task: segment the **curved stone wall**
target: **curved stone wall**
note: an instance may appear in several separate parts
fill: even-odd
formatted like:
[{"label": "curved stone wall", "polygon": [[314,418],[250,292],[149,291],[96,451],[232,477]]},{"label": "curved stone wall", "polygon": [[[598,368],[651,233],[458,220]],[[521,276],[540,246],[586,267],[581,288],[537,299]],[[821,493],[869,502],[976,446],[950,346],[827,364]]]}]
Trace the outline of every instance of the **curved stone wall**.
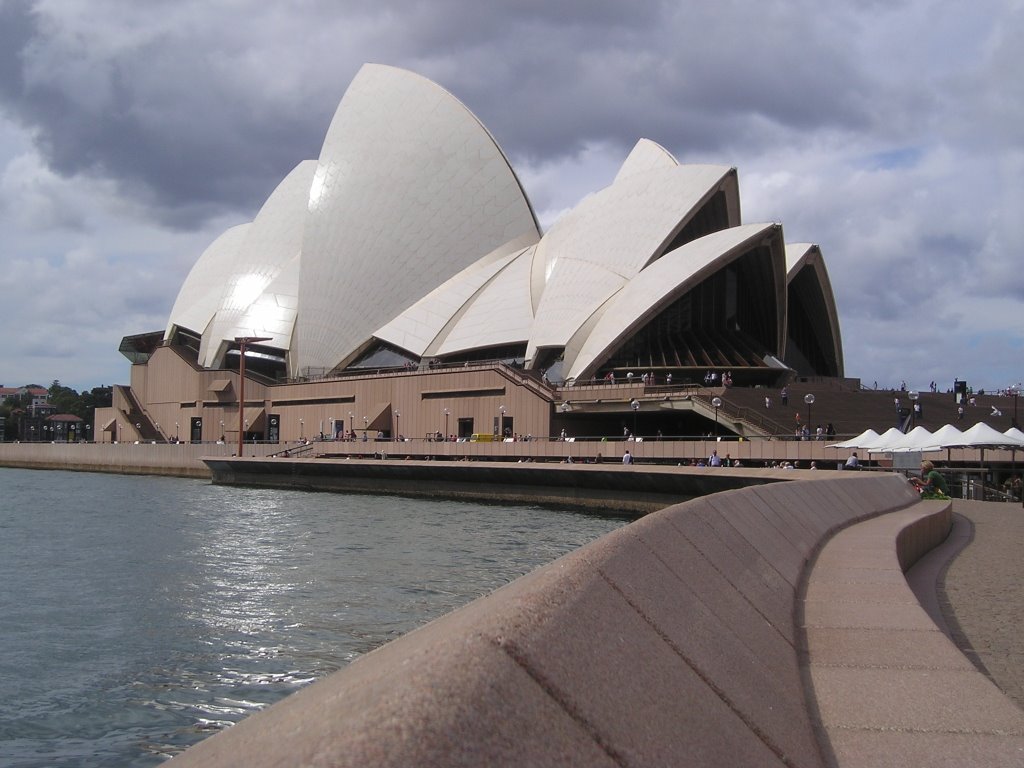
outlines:
[{"label": "curved stone wall", "polygon": [[661,510],[529,574],[507,586],[366,655],[343,670],[183,753],[175,765],[397,765],[703,765],[824,766],[805,692],[798,615],[807,565],[833,533],[853,522],[916,504],[917,496],[901,477],[852,475],[832,479],[765,485],[717,494]]}]

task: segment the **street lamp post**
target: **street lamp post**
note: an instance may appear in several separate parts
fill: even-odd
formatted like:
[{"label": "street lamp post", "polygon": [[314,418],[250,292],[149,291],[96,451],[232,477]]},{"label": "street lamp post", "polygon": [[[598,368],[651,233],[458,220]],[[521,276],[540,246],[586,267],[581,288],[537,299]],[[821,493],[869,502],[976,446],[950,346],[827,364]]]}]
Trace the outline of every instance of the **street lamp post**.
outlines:
[{"label": "street lamp post", "polygon": [[804,397],[804,401],[807,405],[808,411],[807,422],[807,426],[808,432],[811,428],[811,424],[812,420],[811,413],[812,415],[812,407],[815,401],[815,395],[811,393],[807,393]]},{"label": "street lamp post", "polygon": [[300,441],[304,441],[304,419],[300,419]]},{"label": "street lamp post", "polygon": [[504,433],[504,416],[506,412],[506,407],[503,405],[499,405],[499,412],[498,433],[499,439],[503,437]]},{"label": "street lamp post", "polygon": [[444,408],[443,413],[445,421],[445,428],[443,436],[444,441],[448,441],[448,434],[449,418],[450,412],[448,408]]},{"label": "street lamp post", "polygon": [[640,407],[639,401],[634,398],[630,403],[630,408],[632,409],[634,416],[633,423],[634,421],[633,437],[636,438],[637,434],[637,418]]},{"label": "street lamp post", "polygon": [[180,442],[179,431],[179,423],[175,421],[175,442],[178,443]]},{"label": "street lamp post", "polygon": [[919,409],[918,401],[920,396],[919,392],[915,390],[908,391],[908,397],[911,402],[911,426],[912,428],[916,426],[916,420]]},{"label": "street lamp post", "polygon": [[717,437],[719,433],[719,410],[722,405],[722,401],[721,398],[716,396],[717,397],[712,398],[711,403],[715,410],[715,436]]},{"label": "street lamp post", "polygon": [[401,413],[397,409],[394,413],[395,423],[393,434],[393,438],[396,442],[400,437],[400,421]]},{"label": "street lamp post", "polygon": [[349,429],[352,434],[354,439],[354,413],[351,411],[348,412],[349,422]]},{"label": "street lamp post", "polygon": [[244,433],[243,429],[244,423],[244,412],[245,402],[244,398],[245,384],[245,363],[246,345],[271,340],[271,337],[264,337],[250,336],[248,337],[235,337],[234,340],[239,346],[240,357],[239,360],[239,398],[238,396],[239,411],[238,457],[242,457],[243,453]]},{"label": "street lamp post", "polygon": [[1019,428],[1017,407],[1018,403],[1018,398],[1020,391],[1020,384],[1010,387],[1010,392],[1014,399],[1014,409],[1013,414],[1012,427]]}]

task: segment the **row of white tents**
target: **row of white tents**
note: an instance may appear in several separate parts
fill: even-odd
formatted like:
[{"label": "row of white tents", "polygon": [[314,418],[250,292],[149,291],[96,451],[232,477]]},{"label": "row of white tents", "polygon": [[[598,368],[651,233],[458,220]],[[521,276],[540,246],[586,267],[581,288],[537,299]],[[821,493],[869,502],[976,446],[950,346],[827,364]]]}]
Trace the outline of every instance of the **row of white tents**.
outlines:
[{"label": "row of white tents", "polygon": [[894,427],[880,435],[871,428],[851,439],[830,445],[835,448],[855,449],[873,453],[917,452],[923,453],[956,448],[997,448],[1015,450],[1024,448],[1024,432],[1014,426],[1002,433],[980,421],[964,432],[949,423],[932,433],[921,425],[905,433]]}]

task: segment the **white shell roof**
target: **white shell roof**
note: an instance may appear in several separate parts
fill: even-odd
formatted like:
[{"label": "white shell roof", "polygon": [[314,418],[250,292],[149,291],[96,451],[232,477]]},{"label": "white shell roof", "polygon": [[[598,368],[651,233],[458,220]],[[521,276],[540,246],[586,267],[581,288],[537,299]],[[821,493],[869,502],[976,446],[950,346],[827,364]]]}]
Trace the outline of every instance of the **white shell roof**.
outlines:
[{"label": "white shell roof", "polygon": [[727,166],[687,165],[632,172],[583,202],[560,220],[544,238],[542,251],[546,258],[546,284],[537,310],[534,331],[527,348],[527,357],[533,359],[538,349],[546,347],[563,347],[605,301],[655,259],[707,199],[720,187],[732,171]]},{"label": "white shell roof", "polygon": [[439,285],[502,244],[523,236],[539,240],[539,231],[533,211],[511,167],[492,137],[468,109],[444,89],[413,73],[381,65],[364,65],[344,95],[328,132],[310,193],[299,296],[301,309],[296,328],[296,364],[300,371],[308,367],[330,369],[347,360],[379,329]]},{"label": "white shell roof", "polygon": [[484,287],[468,306],[433,354],[450,354],[476,348],[493,347],[526,342],[529,337],[534,318],[528,289],[535,247],[531,247],[523,252]]},{"label": "white shell roof", "polygon": [[[524,248],[516,243],[511,243],[494,251],[465,269],[432,291],[379,330],[375,332],[374,336],[418,356],[435,355],[439,336],[461,316],[465,309],[488,283],[510,263],[524,252]],[[525,250],[533,251],[533,246]]]},{"label": "white shell roof", "polygon": [[299,164],[272,193],[252,223],[237,251],[225,280],[221,284],[221,297],[213,323],[205,330],[200,350],[200,364],[209,367],[221,366],[228,341],[238,336],[270,337],[265,345],[287,350],[290,346],[297,306],[299,266],[306,204],[317,162],[310,160]]},{"label": "white shell roof", "polygon": [[619,182],[632,174],[660,168],[670,168],[680,165],[675,157],[659,144],[648,139],[641,139],[636,144],[620,168],[613,183]]},{"label": "white shell roof", "polygon": [[[710,234],[677,248],[649,266],[622,288],[609,303],[577,354],[571,355],[572,350],[567,349],[565,357],[566,378],[577,378],[591,374],[603,357],[640,328],[668,303],[698,284],[743,253],[749,244],[776,233],[781,239],[778,224],[751,224],[731,228]],[[777,290],[784,291],[784,286],[780,285]]]},{"label": "white shell roof", "polygon": [[170,314],[164,338],[170,339],[175,327],[186,328],[201,335],[214,316],[220,303],[222,287],[228,276],[250,226],[250,221],[226,230],[203,252],[193,266],[181,287]]},{"label": "white shell roof", "polygon": [[[492,347],[526,344],[528,361],[544,348],[564,349],[564,372],[572,378],[588,372],[669,301],[739,255],[746,244],[774,227],[773,251],[782,251],[779,225],[739,225],[739,193],[735,169],[714,165],[681,165],[661,146],[644,138],[636,144],[610,186],[585,199],[541,238],[534,212],[504,154],[475,116],[443,88],[413,73],[387,66],[365,65],[352,82],[336,112],[318,160],[300,163],[272,194],[253,222],[229,229],[204,251],[182,286],[169,318],[165,339],[179,326],[202,333],[199,362],[208,367],[221,367],[228,343],[236,336],[268,336],[267,344],[288,351],[289,375],[346,365],[376,337],[418,356],[443,356]],[[819,248],[797,243],[775,264],[777,321],[780,350],[785,344],[786,284],[807,267],[812,268],[825,300],[840,362],[842,354],[834,298]],[[682,229],[718,194],[724,194],[723,229],[665,253]]]}]

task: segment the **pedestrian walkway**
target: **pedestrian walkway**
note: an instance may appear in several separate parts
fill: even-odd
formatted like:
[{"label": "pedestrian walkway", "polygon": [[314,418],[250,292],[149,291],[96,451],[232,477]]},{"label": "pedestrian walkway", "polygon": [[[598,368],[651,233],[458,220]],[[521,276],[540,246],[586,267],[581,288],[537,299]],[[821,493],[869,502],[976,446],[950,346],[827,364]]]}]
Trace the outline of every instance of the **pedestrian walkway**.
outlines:
[{"label": "pedestrian walkway", "polygon": [[939,605],[953,640],[965,655],[1020,707],[1024,710],[1024,590],[1020,589],[1024,581],[1024,510],[1018,504],[954,500],[953,511],[959,518],[953,534],[964,546],[939,578]]},{"label": "pedestrian walkway", "polygon": [[[927,501],[847,527],[829,540],[817,557],[808,577],[803,616],[813,703],[826,736],[827,764],[850,768],[908,765],[960,768],[966,765],[1013,768],[1024,766],[1024,710],[1006,692],[1019,675],[1005,657],[1012,649],[988,647],[989,657],[977,650],[1003,622],[991,620],[1002,613],[1002,580],[1022,572],[1016,561],[1006,569],[995,564],[981,580],[974,580],[981,568],[969,560],[980,555],[985,564],[1003,556],[992,551],[995,536],[1012,536],[1005,526],[1018,520],[985,504],[977,514],[987,525],[992,514],[997,516],[998,529],[974,536],[973,508],[959,510],[948,501]],[[967,615],[955,613],[966,603],[977,609],[983,621],[960,625]],[[929,552],[904,576],[901,563],[913,562],[921,551]],[[991,659],[1001,664],[991,672],[982,666]],[[956,599],[946,600],[945,578]],[[951,512],[957,523],[948,537]],[[963,568],[970,572],[970,583],[962,579]],[[955,626],[959,640],[949,640]]]}]

